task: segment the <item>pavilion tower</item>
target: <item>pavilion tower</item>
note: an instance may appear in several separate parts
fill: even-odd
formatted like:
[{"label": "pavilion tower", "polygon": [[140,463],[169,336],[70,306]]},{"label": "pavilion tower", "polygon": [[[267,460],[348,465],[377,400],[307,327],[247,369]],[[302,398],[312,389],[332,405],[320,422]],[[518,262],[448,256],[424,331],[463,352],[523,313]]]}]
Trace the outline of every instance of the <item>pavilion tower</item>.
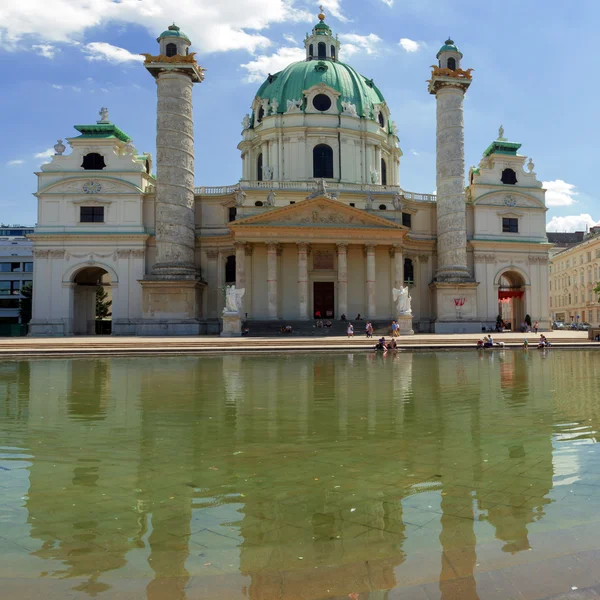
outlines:
[{"label": "pavilion tower", "polygon": [[[143,310],[145,319],[162,320],[161,332],[195,333],[194,321],[200,316],[200,291],[199,274],[195,264],[194,140],[194,128],[192,104],[192,87],[203,80],[203,70],[197,65],[193,53],[189,54],[190,40],[174,23],[156,39],[161,47],[158,56],[146,54],[145,67],[157,81],[157,121],[156,156],[157,174],[155,212],[156,261],[150,274],[141,282],[144,289]],[[153,326],[149,324],[147,333],[154,333]]]}]

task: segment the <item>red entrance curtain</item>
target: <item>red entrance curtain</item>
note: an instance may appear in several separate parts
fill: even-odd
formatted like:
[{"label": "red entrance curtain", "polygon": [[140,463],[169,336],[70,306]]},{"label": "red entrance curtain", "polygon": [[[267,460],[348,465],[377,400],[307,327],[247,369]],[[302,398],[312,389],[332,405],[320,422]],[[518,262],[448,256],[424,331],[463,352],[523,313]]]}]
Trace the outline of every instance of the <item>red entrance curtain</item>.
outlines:
[{"label": "red entrance curtain", "polygon": [[524,293],[523,291],[517,290],[499,290],[498,295],[499,300],[517,298],[522,298]]}]

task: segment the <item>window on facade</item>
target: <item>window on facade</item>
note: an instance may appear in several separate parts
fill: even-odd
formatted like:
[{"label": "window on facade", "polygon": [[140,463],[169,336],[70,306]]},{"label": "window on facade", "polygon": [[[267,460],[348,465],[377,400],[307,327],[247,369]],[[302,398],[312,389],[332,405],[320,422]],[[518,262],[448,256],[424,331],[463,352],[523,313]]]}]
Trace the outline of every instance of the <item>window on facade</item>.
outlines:
[{"label": "window on facade", "polygon": [[150,174],[150,164],[149,160],[146,160],[145,163],[145,169],[147,174]]},{"label": "window on facade", "polygon": [[261,207],[263,206],[263,202],[261,201],[256,201],[255,203],[255,207]]},{"label": "window on facade", "polygon": [[261,106],[258,112],[257,119],[258,123],[262,122],[262,121],[264,117],[264,108]]},{"label": "window on facade", "polygon": [[228,219],[230,223],[236,219],[237,212],[237,208],[235,207],[229,207],[228,212]]},{"label": "window on facade", "polygon": [[19,295],[20,289],[20,281],[0,281],[0,295],[4,296],[11,295]]},{"label": "window on facade", "polygon": [[414,283],[414,268],[413,264],[412,259],[408,258],[404,258],[404,280],[405,284],[408,283]]},{"label": "window on facade", "polygon": [[330,97],[325,94],[317,94],[314,98],[312,103],[315,109],[319,111],[324,112],[330,109],[332,104]]},{"label": "window on facade", "polygon": [[378,121],[381,128],[384,128],[385,124],[384,117],[382,113],[383,112],[379,112],[378,117]]},{"label": "window on facade", "polygon": [[379,205],[379,210],[387,210],[387,205],[383,204]]},{"label": "window on facade", "polygon": [[225,282],[230,284],[235,283],[236,279],[236,259],[235,255],[231,255],[227,257],[225,267]]},{"label": "window on facade", "polygon": [[263,157],[262,153],[258,155],[257,162],[257,180],[262,182],[263,178]]},{"label": "window on facade", "polygon": [[313,148],[313,177],[318,178],[333,178],[333,151],[331,147],[325,144],[319,144]]},{"label": "window on facade", "polygon": [[312,58],[314,54],[314,49],[313,44],[310,44],[309,47],[309,58]]},{"label": "window on facade", "polygon": [[291,205],[295,204],[295,201],[290,201],[289,204]]},{"label": "window on facade", "polygon": [[19,307],[19,300],[17,299],[0,299],[0,309],[15,309]]},{"label": "window on facade", "polygon": [[331,49],[330,47],[331,53],[331,58],[334,59],[336,58],[335,47],[334,45],[331,45]]},{"label": "window on facade", "polygon": [[318,58],[321,59],[325,59],[326,57],[326,44],[323,42],[319,42],[318,45]]},{"label": "window on facade", "polygon": [[355,203],[349,203],[349,206],[354,207],[355,207]]},{"label": "window on facade", "polygon": [[515,185],[517,182],[516,174],[514,170],[509,168],[502,170],[502,173],[501,180],[503,184]]},{"label": "window on facade", "polygon": [[381,184],[383,185],[387,185],[387,165],[384,159],[382,157],[381,162]]},{"label": "window on facade", "polygon": [[103,170],[106,166],[104,158],[101,154],[97,153],[88,153],[83,157],[82,168],[85,170]]},{"label": "window on facade", "polygon": [[95,223],[104,223],[104,207],[99,207],[95,206],[91,207],[83,207],[83,205],[80,209],[80,222]]},{"label": "window on facade", "polygon": [[456,62],[455,58],[451,57],[447,59],[447,67],[448,69],[455,70],[456,68]]},{"label": "window on facade", "polygon": [[518,233],[518,218],[502,218],[502,231],[512,233]]},{"label": "window on facade", "polygon": [[23,263],[23,271],[29,273],[33,272],[33,262],[27,262]]},{"label": "window on facade", "polygon": [[412,215],[409,213],[402,213],[402,225],[408,228],[411,228]]},{"label": "window on facade", "polygon": [[166,46],[166,56],[168,57],[172,57],[176,55],[177,55],[177,48],[176,44],[172,43],[168,43]]}]

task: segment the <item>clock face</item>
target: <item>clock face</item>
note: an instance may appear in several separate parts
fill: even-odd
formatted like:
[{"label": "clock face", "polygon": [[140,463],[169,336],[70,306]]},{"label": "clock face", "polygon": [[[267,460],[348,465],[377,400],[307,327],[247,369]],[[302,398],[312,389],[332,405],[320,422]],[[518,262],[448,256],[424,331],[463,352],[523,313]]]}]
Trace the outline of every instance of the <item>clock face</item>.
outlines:
[{"label": "clock face", "polygon": [[102,187],[100,183],[98,182],[93,181],[89,181],[84,184],[83,184],[82,188],[85,193],[90,194],[98,193],[101,191]]},{"label": "clock face", "polygon": [[507,206],[512,207],[516,206],[517,202],[516,198],[515,197],[511,195],[507,195],[504,199],[504,204]]}]

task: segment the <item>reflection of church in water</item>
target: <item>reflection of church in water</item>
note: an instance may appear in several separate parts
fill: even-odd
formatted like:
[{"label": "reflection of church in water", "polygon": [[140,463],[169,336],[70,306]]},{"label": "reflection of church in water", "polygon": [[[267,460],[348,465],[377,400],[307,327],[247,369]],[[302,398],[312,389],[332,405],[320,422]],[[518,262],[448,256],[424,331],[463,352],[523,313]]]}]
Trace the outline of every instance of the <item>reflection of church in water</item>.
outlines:
[{"label": "reflection of church in water", "polygon": [[[385,361],[379,356],[310,357],[301,362],[234,356],[137,362],[100,360],[93,363],[36,361],[20,366],[15,381],[29,395],[28,420],[34,457],[26,503],[32,539],[41,543],[32,554],[47,561],[75,589],[93,596],[118,587],[119,578],[131,576],[125,567],[139,569],[148,599],[220,597],[218,585],[245,587],[248,599],[345,597],[358,591],[373,600],[386,598],[385,591],[419,582],[419,574],[440,588],[442,600],[455,599],[452,580],[458,576],[452,561],[458,551],[465,598],[476,598],[475,545],[479,536],[500,541],[502,551],[515,553],[530,549],[529,527],[544,516],[552,485],[552,405],[540,404],[553,377],[547,372],[532,380],[524,355],[509,353],[505,356],[485,354],[474,368],[472,359],[439,354],[432,369],[431,357],[409,354]],[[441,382],[462,391],[461,399],[445,403]],[[186,390],[185,399],[173,392],[167,406],[155,389]],[[189,390],[211,389],[214,402],[190,395]],[[311,455],[302,449],[306,444],[323,451]],[[206,563],[214,563],[214,578],[207,574]],[[537,435],[523,436],[522,429],[535,429]],[[397,369],[390,369],[389,361],[398,359]],[[280,391],[289,390],[284,405]],[[500,360],[498,369],[486,363]]]},{"label": "reflection of church in water", "polygon": [[94,332],[95,287],[101,283],[111,289],[114,335],[218,333],[226,283],[245,289],[241,312],[251,320],[309,320],[318,312],[327,319],[360,314],[372,320],[396,318],[391,290],[410,286],[415,330],[426,332],[480,332],[482,326],[493,326],[500,311],[517,326],[527,314],[547,327],[547,241],[545,231],[545,192],[535,174],[533,162],[518,154],[520,144],[506,140],[502,129],[465,180],[463,98],[472,82],[472,69],[461,68],[463,55],[451,39],[441,47],[427,87],[437,106],[436,195],[408,192],[401,187],[399,133],[389,107],[376,83],[342,62],[343,48],[322,15],[305,41],[306,59],[268,76],[251,101],[251,113],[244,118],[239,147],[242,159],[240,183],[230,186],[194,187],[194,125],[191,88],[205,78],[190,49],[191,40],[174,24],[159,36],[159,54],[146,54],[145,67],[158,83],[156,177],[150,155],[138,152],[127,134],[110,121],[106,109],[97,123],[75,126],[80,135],[68,139],[70,154],[59,141],[55,154],[38,175],[39,222],[33,237],[35,262],[32,335],[68,335]]}]

